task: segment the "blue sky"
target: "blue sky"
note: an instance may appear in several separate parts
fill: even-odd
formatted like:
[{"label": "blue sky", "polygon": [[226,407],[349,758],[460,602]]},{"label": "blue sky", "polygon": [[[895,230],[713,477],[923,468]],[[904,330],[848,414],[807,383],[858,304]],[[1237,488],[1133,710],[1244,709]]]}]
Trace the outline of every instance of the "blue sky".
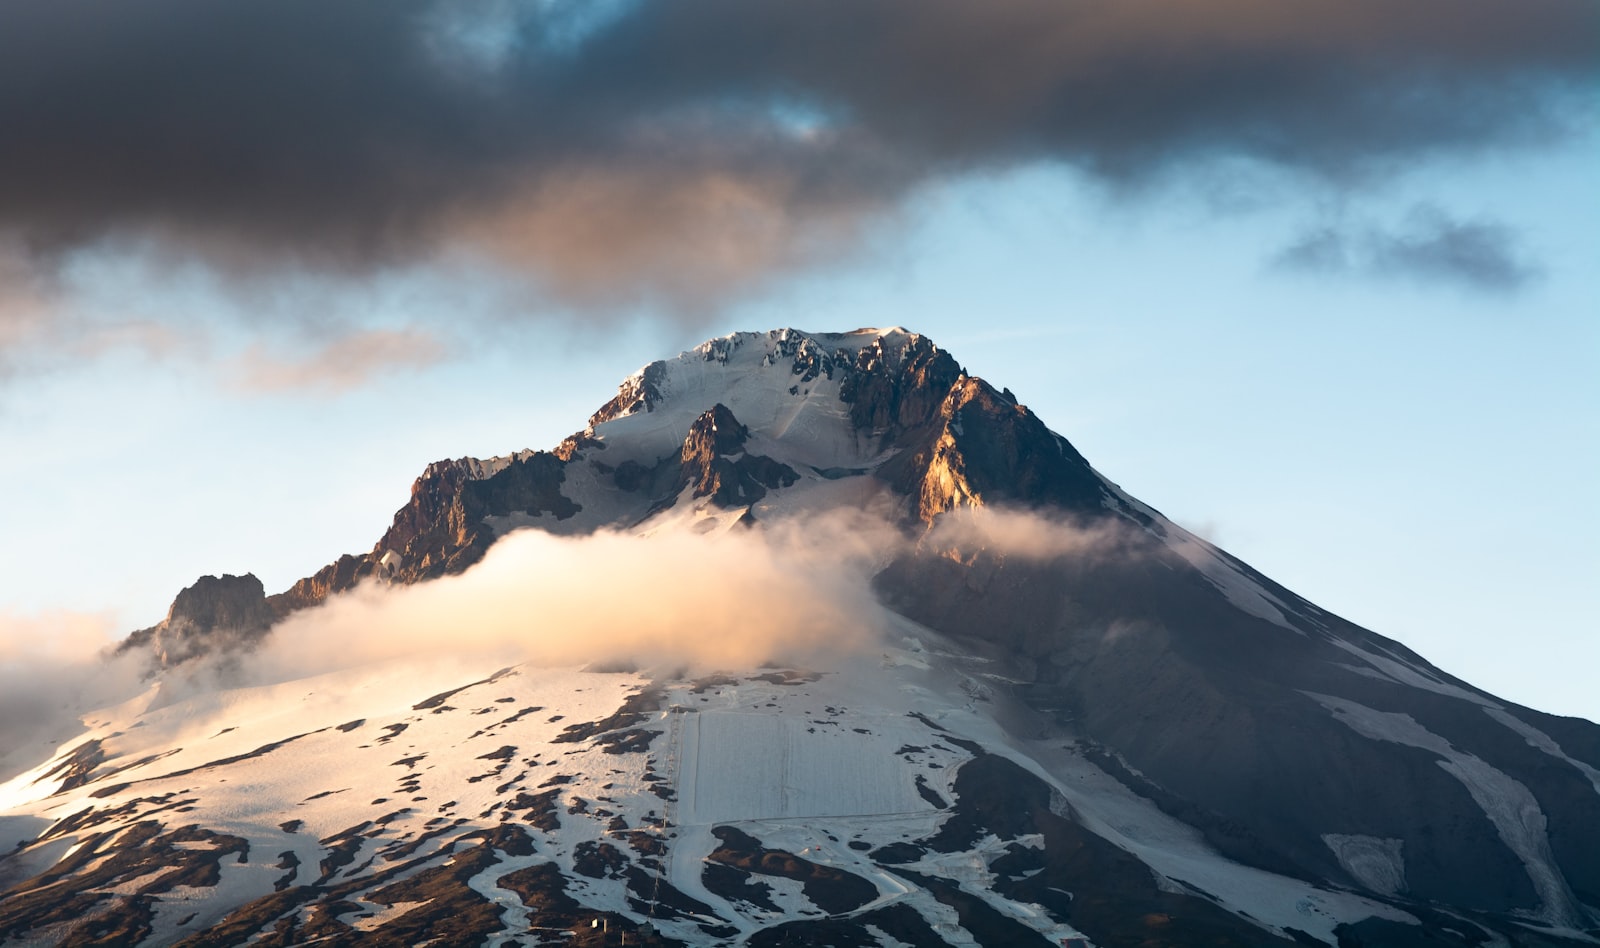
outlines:
[{"label": "blue sky", "polygon": [[[520,154],[506,210],[456,217],[464,197],[450,198],[425,237],[356,200],[284,189],[285,214],[155,176],[101,191],[63,178],[57,203],[1,202],[0,519],[0,636],[89,612],[111,635],[157,621],[174,593],[203,573],[255,571],[273,592],[343,553],[369,549],[428,460],[550,446],[575,429],[637,366],[730,330],[902,325],[930,336],[973,372],[1010,389],[1122,487],[1321,605],[1411,646],[1442,667],[1515,702],[1600,720],[1591,670],[1600,666],[1600,501],[1600,183],[1591,64],[1574,67],[1556,39],[1506,39],[1517,72],[1473,45],[1418,50],[1459,70],[1460,97],[1429,87],[1412,121],[1471,103],[1479,122],[1466,130],[1442,119],[1418,142],[1316,83],[1294,107],[1326,110],[1326,130],[1232,92],[1196,96],[1134,126],[1148,139],[1129,147],[1122,125],[1049,117],[1002,128],[976,116],[932,131],[879,115],[879,75],[790,49],[780,86],[811,91],[812,108],[722,105],[723,112],[626,124],[679,158],[666,162],[591,117],[613,105],[611,84],[563,121],[603,173],[549,172],[539,147]],[[685,102],[779,81],[733,58],[684,82]],[[1316,6],[1357,55],[1411,40]],[[1105,34],[1138,50],[1171,40],[1124,23]],[[1556,32],[1580,8],[1553,2],[1530,9]],[[367,153],[333,134],[317,168]],[[1376,76],[1368,93],[1398,95],[1421,88]],[[399,151],[474,170],[477,158]],[[597,41],[595,76],[621,75]],[[688,18],[730,15],[711,3],[685,6]],[[145,139],[107,142],[139,158]],[[784,176],[814,158],[831,169]],[[778,130],[746,135],[766,115]],[[6,177],[47,174],[18,164]]]}]

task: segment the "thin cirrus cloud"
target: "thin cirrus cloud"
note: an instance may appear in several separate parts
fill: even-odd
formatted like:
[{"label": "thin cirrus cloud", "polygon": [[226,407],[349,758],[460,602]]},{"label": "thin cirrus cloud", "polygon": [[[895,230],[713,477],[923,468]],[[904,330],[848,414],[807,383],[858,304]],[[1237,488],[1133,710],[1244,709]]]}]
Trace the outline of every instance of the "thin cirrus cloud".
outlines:
[{"label": "thin cirrus cloud", "polygon": [[313,347],[309,352],[276,353],[261,344],[253,345],[229,365],[228,377],[236,388],[251,393],[297,392],[322,394],[343,392],[360,387],[380,375],[406,369],[423,369],[447,359],[447,347],[430,333],[416,329],[398,330],[357,330]]},{"label": "thin cirrus cloud", "polygon": [[27,257],[0,243],[0,382],[10,381],[16,375],[95,357],[112,351],[135,352],[156,360],[180,354],[195,354],[205,347],[195,335],[153,318],[125,315],[115,318],[90,318],[81,313],[69,311],[60,305],[60,286],[53,276],[29,265]]},{"label": "thin cirrus cloud", "polygon": [[[122,239],[154,240],[230,273],[295,268],[356,277],[468,255],[525,277],[554,300],[590,312],[644,303],[681,313],[751,291],[788,272],[838,260],[920,187],[965,174],[1054,161],[1118,187],[1187,175],[1213,157],[1247,159],[1346,185],[1427,157],[1538,143],[1582,123],[1600,56],[1600,9],[1590,0],[1301,0],[1199,0],[1195,2],[1054,0],[828,0],[789,5],[722,0],[598,4],[401,0],[94,3],[62,0],[0,6],[0,236],[22,243],[36,267],[50,268],[75,251]],[[1465,244],[1418,249],[1413,266],[1475,251]]]},{"label": "thin cirrus cloud", "polygon": [[1540,277],[1540,269],[1528,260],[1511,229],[1493,221],[1457,219],[1436,207],[1425,205],[1414,208],[1404,220],[1394,226],[1326,224],[1307,231],[1276,254],[1271,262],[1279,269],[1324,275],[1406,279],[1423,282],[1452,284],[1474,291],[1508,293],[1519,291]]}]

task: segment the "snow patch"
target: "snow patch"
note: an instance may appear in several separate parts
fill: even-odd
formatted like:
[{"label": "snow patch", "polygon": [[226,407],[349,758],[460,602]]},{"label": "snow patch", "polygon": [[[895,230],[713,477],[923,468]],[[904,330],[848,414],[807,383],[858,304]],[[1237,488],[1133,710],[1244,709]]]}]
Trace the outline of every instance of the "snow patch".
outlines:
[{"label": "snow patch", "polygon": [[1323,834],[1321,838],[1334,854],[1342,868],[1368,889],[1387,895],[1397,895],[1405,889],[1405,876],[1402,850],[1403,840],[1392,838],[1381,838],[1356,834]]},{"label": "snow patch", "polygon": [[[1370,676],[1384,678],[1399,684],[1403,684],[1477,704],[1486,708],[1500,707],[1489,699],[1439,679],[1426,670],[1399,659],[1374,653],[1342,638],[1332,638],[1331,643],[1367,663],[1378,674]],[[1351,669],[1363,674],[1367,674],[1359,669]]]},{"label": "snow patch", "polygon": [[[722,822],[762,819],[791,819],[812,817],[893,815],[930,812],[931,806],[918,795],[905,762],[894,754],[897,745],[839,726],[772,714],[715,711],[689,714],[684,727],[695,732],[695,759],[685,761],[686,769],[718,775],[715,781],[697,781],[685,815],[685,820]],[[882,729],[881,718],[851,717],[851,726],[876,731]]]},{"label": "snow patch", "polygon": [[1484,710],[1487,715],[1522,736],[1528,744],[1557,759],[1564,761],[1578,770],[1589,779],[1597,794],[1600,794],[1600,771],[1582,761],[1574,759],[1565,753],[1556,741],[1543,732],[1510,714],[1502,708],[1485,706]]},{"label": "snow patch", "polygon": [[1556,864],[1549,846],[1546,818],[1533,794],[1523,784],[1475,756],[1454,748],[1448,741],[1425,728],[1407,714],[1379,711],[1346,699],[1309,692],[1303,692],[1329,710],[1334,717],[1365,737],[1425,749],[1442,757],[1438,765],[1461,783],[1486,815],[1507,847],[1522,861],[1540,901],[1536,916],[1550,925],[1581,927],[1586,918]]}]

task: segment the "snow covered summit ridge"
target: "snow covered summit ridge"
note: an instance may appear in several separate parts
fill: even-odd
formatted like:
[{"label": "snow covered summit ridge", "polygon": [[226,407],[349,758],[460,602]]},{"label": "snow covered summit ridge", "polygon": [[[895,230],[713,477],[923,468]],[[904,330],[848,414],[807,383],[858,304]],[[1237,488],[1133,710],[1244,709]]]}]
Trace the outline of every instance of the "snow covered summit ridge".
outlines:
[{"label": "snow covered summit ridge", "polygon": [[786,328],[763,332],[739,332],[712,339],[674,357],[646,365],[623,381],[616,396],[590,418],[586,433],[610,449],[622,444],[629,457],[641,461],[670,453],[694,419],[717,404],[732,406],[739,420],[759,436],[785,442],[808,456],[807,463],[825,465],[866,460],[881,430],[863,430],[848,405],[858,395],[852,379],[883,369],[894,370],[918,356],[946,363],[951,374],[960,375],[959,365],[927,338],[896,326],[886,329],[865,328],[846,333],[816,333]]},{"label": "snow covered summit ridge", "polygon": [[[700,530],[884,500],[910,525],[955,508],[997,502],[1029,507],[1045,505],[1092,514],[1121,506],[1116,493],[1067,442],[1006,393],[966,374],[953,357],[922,335],[895,327],[818,334],[790,328],[726,335],[634,372],[580,430],[549,451],[519,451],[492,459],[462,458],[427,465],[388,529],[367,554],[347,554],[266,601],[278,617],[315,604],[372,576],[406,584],[464,571],[507,531],[528,527],[570,536],[603,529],[650,530],[670,522]],[[738,442],[706,435],[725,423],[739,427]],[[139,632],[130,642],[157,638],[158,628]]]}]

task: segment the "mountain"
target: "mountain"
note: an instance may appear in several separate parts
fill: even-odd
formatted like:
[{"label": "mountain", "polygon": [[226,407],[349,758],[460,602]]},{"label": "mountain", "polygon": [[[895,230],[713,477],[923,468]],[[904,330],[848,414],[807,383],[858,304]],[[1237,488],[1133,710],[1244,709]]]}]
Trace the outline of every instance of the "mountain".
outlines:
[{"label": "mountain", "polygon": [[[408,944],[1091,945],[1576,945],[1600,943],[1600,726],[1513,705],[1446,674],[1400,644],[1328,614],[1124,493],[1009,393],[971,376],[926,337],[892,330],[737,333],[644,368],[555,450],[429,464],[381,540],[270,596],[254,577],[207,577],[181,593],[164,622],[130,636],[121,656],[150,670],[143,691],[85,715],[81,731],[0,788],[0,944]],[[482,602],[505,635],[486,642],[470,609]],[[543,650],[505,657],[522,635]]]}]

